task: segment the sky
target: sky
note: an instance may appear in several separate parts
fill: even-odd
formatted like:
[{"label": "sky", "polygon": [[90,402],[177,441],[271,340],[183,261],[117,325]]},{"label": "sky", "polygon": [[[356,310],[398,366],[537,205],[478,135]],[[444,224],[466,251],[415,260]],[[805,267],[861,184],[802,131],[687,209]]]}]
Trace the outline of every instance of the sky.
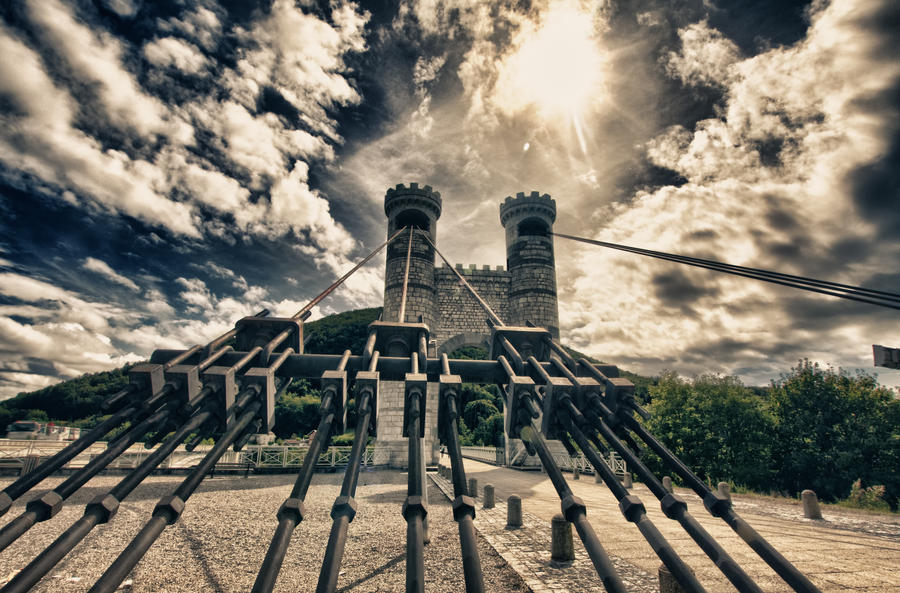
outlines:
[{"label": "sky", "polygon": [[[13,0],[0,5],[0,398],[146,358],[154,350],[204,343],[265,306],[276,315],[291,315],[385,239],[384,192],[398,183],[430,184],[444,197],[437,245],[454,263],[505,265],[505,245],[497,207],[507,195],[540,190],[557,200],[557,232],[900,292],[900,46],[896,43],[900,6],[895,0],[729,1],[704,0],[476,2],[465,0],[352,3],[347,1]],[[556,239],[561,334],[566,344],[634,372],[732,373],[751,385],[768,385],[804,358],[846,369],[873,371],[871,344],[900,347],[897,312]],[[382,303],[384,259],[376,259],[314,310],[314,317]],[[900,386],[900,370],[878,369],[882,384]]]}]

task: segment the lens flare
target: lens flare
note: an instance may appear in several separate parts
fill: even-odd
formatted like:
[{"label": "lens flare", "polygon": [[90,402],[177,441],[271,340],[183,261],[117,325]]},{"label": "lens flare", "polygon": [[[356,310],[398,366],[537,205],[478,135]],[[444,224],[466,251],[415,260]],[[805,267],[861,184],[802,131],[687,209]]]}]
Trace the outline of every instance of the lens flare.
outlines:
[{"label": "lens flare", "polygon": [[516,51],[506,58],[501,65],[496,90],[497,103],[510,114],[533,106],[545,117],[572,117],[584,111],[602,92],[601,78],[602,58],[594,32],[592,15],[575,2],[557,2],[550,7],[538,24],[524,27],[515,40]]}]

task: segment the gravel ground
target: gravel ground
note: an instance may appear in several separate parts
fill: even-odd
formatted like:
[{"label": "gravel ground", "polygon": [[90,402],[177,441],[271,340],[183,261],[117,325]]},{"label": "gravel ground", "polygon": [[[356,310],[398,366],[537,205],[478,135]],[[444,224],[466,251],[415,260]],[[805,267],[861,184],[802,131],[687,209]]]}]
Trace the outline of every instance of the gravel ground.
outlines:
[{"label": "gravel ground", "polygon": [[[133,592],[217,592],[250,591],[276,525],[275,514],[293,485],[293,476],[280,476],[220,477],[206,480],[189,501],[180,521],[167,529],[130,576]],[[372,592],[402,591],[405,586],[405,523],[400,512],[406,493],[406,473],[372,470],[361,474],[357,491],[358,513],[350,528],[337,591]],[[145,523],[159,498],[174,489],[183,477],[157,476],[149,478],[127,498],[111,523],[97,527],[32,590],[37,592],[86,592]],[[305,502],[306,517],[294,533],[275,591],[314,591],[331,525],[330,508],[340,489],[341,474],[317,474]],[[426,589],[430,592],[456,592],[465,590],[457,529],[448,500],[431,484],[429,490],[429,515],[431,543],[425,547]],[[61,512],[50,521],[36,525],[0,555],[0,583],[5,583],[83,514],[85,504],[96,495],[108,491],[121,477],[97,477],[68,501]],[[487,591],[531,592],[522,580],[480,535],[478,541]],[[18,501],[0,521],[4,525],[21,513],[27,500],[45,492],[39,487]],[[50,489],[63,478],[50,478],[42,486]],[[0,488],[12,481],[3,479]]]}]

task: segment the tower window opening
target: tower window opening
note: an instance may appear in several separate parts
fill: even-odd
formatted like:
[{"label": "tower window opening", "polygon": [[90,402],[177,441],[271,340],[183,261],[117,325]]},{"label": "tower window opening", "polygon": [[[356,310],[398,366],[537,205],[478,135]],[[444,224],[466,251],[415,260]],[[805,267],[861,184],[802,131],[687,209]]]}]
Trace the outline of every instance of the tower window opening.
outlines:
[{"label": "tower window opening", "polygon": [[406,210],[397,215],[396,220],[397,228],[400,228],[409,226],[429,232],[430,232],[430,221],[426,215],[420,211],[414,210]]},{"label": "tower window opening", "polygon": [[530,218],[521,222],[518,226],[518,236],[547,236],[549,233],[549,226],[542,220],[535,218]]}]

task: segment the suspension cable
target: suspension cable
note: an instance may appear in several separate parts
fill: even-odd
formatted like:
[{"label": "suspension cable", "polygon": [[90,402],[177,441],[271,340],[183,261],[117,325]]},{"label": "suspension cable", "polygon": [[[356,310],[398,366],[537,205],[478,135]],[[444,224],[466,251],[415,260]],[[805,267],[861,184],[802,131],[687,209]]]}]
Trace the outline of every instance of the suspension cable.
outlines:
[{"label": "suspension cable", "polygon": [[473,296],[495,324],[501,326],[505,325],[501,318],[498,316],[488,304],[455,268],[439,250],[436,246],[430,239],[426,233],[422,232],[422,234],[435,251]]},{"label": "suspension cable", "polygon": [[900,294],[800,276],[741,266],[710,260],[638,248],[559,233],[549,233],[555,236],[585,243],[711,270],[822,294],[889,308],[900,310]]},{"label": "suspension cable", "polygon": [[409,239],[405,265],[400,307],[398,315],[398,322],[403,323],[405,319],[408,289],[408,283],[411,259],[413,232],[413,227],[409,227]]},{"label": "suspension cable", "polygon": [[391,236],[345,274],[337,280],[312,300],[292,317],[292,319],[305,319],[308,315],[312,308],[337,288],[361,267],[370,260],[389,244],[392,242],[402,233],[403,229],[400,229]]}]

